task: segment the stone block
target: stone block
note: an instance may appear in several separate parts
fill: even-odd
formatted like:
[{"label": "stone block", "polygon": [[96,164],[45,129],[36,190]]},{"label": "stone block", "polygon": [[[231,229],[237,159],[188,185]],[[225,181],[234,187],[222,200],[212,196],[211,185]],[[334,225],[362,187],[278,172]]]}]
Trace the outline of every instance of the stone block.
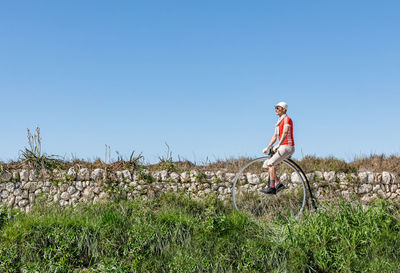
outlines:
[{"label": "stone block", "polygon": [[74,186],[69,186],[67,189],[67,191],[70,195],[74,194],[77,190]]},{"label": "stone block", "polygon": [[9,208],[13,207],[14,203],[15,203],[15,199],[16,199],[14,195],[9,195],[7,201],[7,205]]},{"label": "stone block", "polygon": [[32,204],[35,202],[36,197],[34,193],[30,193],[28,197],[29,203]]},{"label": "stone block", "polygon": [[249,183],[249,184],[256,185],[260,183],[261,182],[259,177],[255,174],[247,173],[246,176]]},{"label": "stone block", "polygon": [[301,181],[302,181],[300,176],[299,176],[297,172],[292,172],[291,177],[291,181],[294,183],[301,183]]},{"label": "stone block", "polygon": [[229,182],[233,182],[236,175],[235,173],[226,173],[225,175],[225,179]]},{"label": "stone block", "polygon": [[178,173],[174,172],[173,171],[170,175],[170,178],[175,182],[179,182],[180,180],[180,175]]},{"label": "stone block", "polygon": [[130,170],[123,170],[122,173],[124,180],[124,181],[131,182],[132,180],[132,176],[130,172],[128,171]]},{"label": "stone block", "polygon": [[7,183],[5,187],[5,188],[8,192],[13,193],[13,192],[15,188],[15,184],[11,182],[9,183]]},{"label": "stone block", "polygon": [[319,180],[323,180],[324,178],[324,176],[322,172],[320,171],[315,171],[314,174],[315,174],[315,178]]},{"label": "stone block", "polygon": [[369,184],[362,184],[359,188],[358,193],[368,193],[372,191],[373,189],[373,185]]},{"label": "stone block", "polygon": [[67,192],[62,192],[60,196],[61,198],[61,199],[65,200],[69,200],[70,198],[70,194]]},{"label": "stone block", "polygon": [[89,169],[85,168],[81,168],[78,172],[77,176],[77,180],[80,181],[88,181],[90,178],[90,173]]},{"label": "stone block", "polygon": [[170,178],[169,177],[168,171],[164,170],[160,172],[160,175],[161,181],[166,181]]},{"label": "stone block", "polygon": [[89,200],[93,198],[94,197],[94,193],[92,188],[85,188],[82,194],[82,197],[87,199]]},{"label": "stone block", "polygon": [[67,175],[71,181],[75,181],[77,177],[77,174],[74,167],[72,167],[67,171]]},{"label": "stone block", "polygon": [[29,203],[30,202],[26,199],[22,199],[22,200],[18,202],[18,206],[22,208],[28,205]]},{"label": "stone block", "polygon": [[41,180],[45,181],[50,180],[51,176],[50,172],[48,171],[49,170],[44,169],[40,170],[38,177]]},{"label": "stone block", "polygon": [[336,178],[336,173],[333,171],[329,171],[331,172],[324,172],[324,179],[329,182],[335,182]]},{"label": "stone block", "polygon": [[225,179],[224,174],[224,172],[220,170],[218,170],[215,174],[218,179],[223,180]]},{"label": "stone block", "polygon": [[156,181],[160,181],[161,179],[161,175],[159,171],[155,171],[151,172],[151,177]]},{"label": "stone block", "polygon": [[5,199],[6,198],[9,196],[9,192],[7,190],[3,190],[1,193],[1,198]]},{"label": "stone block", "polygon": [[314,181],[315,173],[307,173],[306,176],[309,182],[310,182]]},{"label": "stone block", "polygon": [[118,182],[123,182],[124,180],[123,181],[123,176],[122,171],[116,171],[115,176],[116,174],[116,178]]},{"label": "stone block", "polygon": [[382,172],[382,183],[387,185],[391,183],[392,181],[392,177],[390,173],[388,172]]},{"label": "stone block", "polygon": [[368,183],[368,173],[366,172],[360,172],[358,173],[358,177],[359,179],[361,184],[365,184]]},{"label": "stone block", "polygon": [[368,176],[367,180],[369,184],[374,184],[375,180],[375,178],[374,173],[370,172],[367,172],[367,176]]},{"label": "stone block", "polygon": [[38,175],[36,170],[30,170],[29,173],[29,181],[37,181],[37,179]]},{"label": "stone block", "polygon": [[12,174],[12,179],[15,181],[20,181],[20,173],[17,171],[13,171]]},{"label": "stone block", "polygon": [[11,180],[12,176],[12,174],[10,172],[6,171],[5,171],[1,173],[0,177],[0,181],[3,182],[7,182]]},{"label": "stone block", "polygon": [[29,172],[26,170],[22,170],[19,175],[21,182],[28,182],[29,180]]},{"label": "stone block", "polygon": [[105,170],[98,168],[96,168],[96,169],[92,171],[91,175],[91,179],[93,179],[95,181],[101,181],[105,179]]}]

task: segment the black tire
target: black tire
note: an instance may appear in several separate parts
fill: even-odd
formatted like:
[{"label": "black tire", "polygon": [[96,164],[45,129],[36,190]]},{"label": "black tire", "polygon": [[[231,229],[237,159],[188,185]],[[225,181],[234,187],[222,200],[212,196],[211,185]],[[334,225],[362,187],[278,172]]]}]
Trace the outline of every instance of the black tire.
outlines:
[{"label": "black tire", "polygon": [[[301,215],[306,204],[307,196],[306,178],[304,177],[304,173],[299,166],[289,159],[285,160],[277,166],[277,177],[281,177],[283,170],[291,170],[297,174],[301,183],[289,183],[284,179],[280,181],[285,184],[285,188],[274,195],[265,194],[260,192],[260,188],[266,188],[269,183],[269,175],[266,175],[267,170],[262,168],[262,162],[270,158],[270,156],[266,156],[255,159],[244,165],[236,175],[233,182],[232,191],[232,198],[235,209],[257,217],[262,217],[274,220],[286,220],[292,217],[297,217]],[[250,181],[245,173],[250,170],[252,173],[265,173],[259,176],[261,181]]]}]

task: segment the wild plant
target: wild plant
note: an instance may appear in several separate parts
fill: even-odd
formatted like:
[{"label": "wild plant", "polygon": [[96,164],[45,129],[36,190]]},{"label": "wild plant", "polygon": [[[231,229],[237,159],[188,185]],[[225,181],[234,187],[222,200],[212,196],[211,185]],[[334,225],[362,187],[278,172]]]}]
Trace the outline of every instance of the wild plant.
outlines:
[{"label": "wild plant", "polygon": [[178,169],[174,162],[173,163],[172,152],[168,144],[166,142],[165,144],[167,148],[165,156],[160,156],[159,159],[160,162],[165,169],[169,172],[173,172],[178,170]]},{"label": "wild plant", "polygon": [[48,155],[42,152],[42,140],[40,134],[40,130],[39,126],[36,126],[36,131],[32,134],[29,128],[27,128],[27,133],[28,143],[29,147],[25,147],[20,153],[20,160],[27,162],[29,166],[36,170],[47,169],[54,169],[61,165],[62,161],[55,155]]},{"label": "wild plant", "polygon": [[111,147],[109,145],[105,144],[105,159],[104,161],[107,165],[107,163],[110,164],[111,162]]}]

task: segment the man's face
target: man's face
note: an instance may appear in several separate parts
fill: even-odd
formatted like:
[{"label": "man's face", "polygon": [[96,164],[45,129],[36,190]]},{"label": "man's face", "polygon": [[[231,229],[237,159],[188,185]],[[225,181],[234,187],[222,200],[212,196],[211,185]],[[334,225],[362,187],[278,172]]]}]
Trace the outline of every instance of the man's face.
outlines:
[{"label": "man's face", "polygon": [[279,106],[276,106],[275,109],[275,111],[278,116],[282,116],[286,111],[283,107]]}]

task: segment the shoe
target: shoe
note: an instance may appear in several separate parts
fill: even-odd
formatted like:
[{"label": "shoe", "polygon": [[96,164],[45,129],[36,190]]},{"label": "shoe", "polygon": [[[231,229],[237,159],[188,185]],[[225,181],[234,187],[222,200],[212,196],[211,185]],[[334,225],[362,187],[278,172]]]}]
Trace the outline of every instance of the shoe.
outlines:
[{"label": "shoe", "polygon": [[267,187],[269,188],[261,189],[260,191],[261,193],[268,194],[276,194],[276,190],[275,188]]},{"label": "shoe", "polygon": [[282,190],[286,188],[284,184],[280,183],[277,185],[276,186],[276,193],[277,193]]}]

